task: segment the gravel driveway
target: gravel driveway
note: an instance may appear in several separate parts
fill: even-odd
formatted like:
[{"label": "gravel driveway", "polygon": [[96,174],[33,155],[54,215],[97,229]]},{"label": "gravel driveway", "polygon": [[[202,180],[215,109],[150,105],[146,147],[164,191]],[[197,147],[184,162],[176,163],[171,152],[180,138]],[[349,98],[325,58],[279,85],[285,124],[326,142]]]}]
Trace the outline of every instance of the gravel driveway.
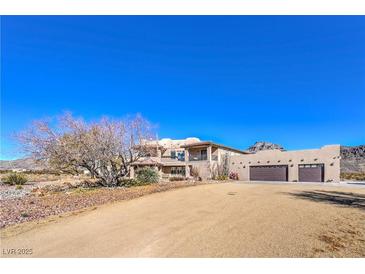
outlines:
[{"label": "gravel driveway", "polygon": [[365,188],[355,188],[317,185],[283,184],[250,184],[228,183],[222,184],[203,185],[154,194],[128,201],[119,202],[88,211],[61,218],[54,218],[42,223],[33,225],[28,223],[2,230],[2,248],[6,250],[23,248],[31,250],[32,254],[23,256],[46,257],[365,257]]}]

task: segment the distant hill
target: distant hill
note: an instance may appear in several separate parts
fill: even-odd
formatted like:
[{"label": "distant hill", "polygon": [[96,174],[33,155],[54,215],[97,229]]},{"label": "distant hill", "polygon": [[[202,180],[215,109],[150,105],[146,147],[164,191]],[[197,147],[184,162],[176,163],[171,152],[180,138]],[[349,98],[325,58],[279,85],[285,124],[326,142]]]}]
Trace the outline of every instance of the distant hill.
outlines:
[{"label": "distant hill", "polygon": [[278,149],[282,151],[286,150],[280,145],[269,142],[266,142],[260,141],[258,142],[257,142],[253,145],[248,148],[247,150],[252,153],[255,153],[262,150],[269,150]]},{"label": "distant hill", "polygon": [[365,173],[365,145],[360,145],[358,146],[341,146],[341,172],[360,173],[360,172]]},{"label": "distant hill", "polygon": [[0,160],[0,170],[7,170],[18,169],[37,170],[41,170],[45,168],[45,166],[39,163],[36,163],[33,159],[29,158],[25,158],[21,159],[13,160],[6,161],[8,160]]}]

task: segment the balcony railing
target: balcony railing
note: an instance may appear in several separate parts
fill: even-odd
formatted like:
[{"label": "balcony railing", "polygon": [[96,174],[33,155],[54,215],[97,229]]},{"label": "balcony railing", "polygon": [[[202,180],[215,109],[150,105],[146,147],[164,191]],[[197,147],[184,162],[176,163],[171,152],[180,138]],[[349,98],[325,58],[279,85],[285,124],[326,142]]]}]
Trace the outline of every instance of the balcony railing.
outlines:
[{"label": "balcony railing", "polygon": [[207,155],[189,155],[189,161],[202,161],[207,160]]},{"label": "balcony railing", "polygon": [[169,157],[161,157],[161,162],[184,162],[185,160],[185,158],[183,157],[178,157],[180,158],[176,157],[175,158]]}]

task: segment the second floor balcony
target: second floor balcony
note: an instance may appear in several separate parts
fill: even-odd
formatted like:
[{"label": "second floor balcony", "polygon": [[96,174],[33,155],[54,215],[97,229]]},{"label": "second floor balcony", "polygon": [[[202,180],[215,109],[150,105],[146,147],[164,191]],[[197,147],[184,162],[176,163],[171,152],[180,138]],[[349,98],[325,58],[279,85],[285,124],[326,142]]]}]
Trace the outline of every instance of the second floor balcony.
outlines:
[{"label": "second floor balcony", "polygon": [[185,161],[185,157],[174,157],[166,156],[162,156],[161,158],[161,162],[164,163],[174,163],[172,162],[180,163]]},{"label": "second floor balcony", "polygon": [[[189,161],[204,161],[208,160],[208,156],[206,155],[192,155],[190,156],[189,157]],[[211,155],[211,160],[214,161],[218,161],[218,155],[213,155],[215,154]]]},{"label": "second floor balcony", "polygon": [[204,161],[208,159],[207,155],[189,155],[189,161]]}]

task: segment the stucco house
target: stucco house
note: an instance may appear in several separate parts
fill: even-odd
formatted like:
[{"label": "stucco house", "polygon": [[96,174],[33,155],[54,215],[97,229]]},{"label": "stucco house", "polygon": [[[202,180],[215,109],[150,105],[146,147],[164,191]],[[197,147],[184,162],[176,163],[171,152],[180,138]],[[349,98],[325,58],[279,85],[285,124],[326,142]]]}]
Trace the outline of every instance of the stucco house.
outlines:
[{"label": "stucco house", "polygon": [[147,166],[156,168],[162,177],[180,176],[189,177],[191,176],[192,170],[194,168],[198,171],[199,175],[202,179],[207,179],[212,177],[214,171],[221,162],[224,157],[247,154],[248,152],[226,146],[209,141],[202,141],[197,138],[189,138],[181,140],[174,140],[166,138],[158,141],[152,141],[147,144],[151,147],[156,149],[151,149],[151,153],[146,157],[141,158],[131,165],[131,177],[134,177],[135,171],[139,168]]},{"label": "stucco house", "polygon": [[291,151],[282,151],[277,149],[271,150],[265,150],[252,154],[237,156],[230,157],[230,171],[237,173],[240,180],[249,181],[277,181],[300,182],[340,182],[340,145],[326,145],[319,149],[314,149]]},{"label": "stucco house", "polygon": [[283,151],[276,149],[272,150],[260,151],[256,153],[252,153],[212,142],[213,141],[202,141],[197,138],[189,138],[181,140],[174,140],[166,138],[158,141],[149,141],[148,146],[152,148],[149,154],[132,164],[131,168],[130,175],[133,178],[137,169],[147,166],[152,167],[159,171],[161,177],[169,177],[176,176],[191,177],[193,169],[197,171],[202,179],[209,179],[213,177],[219,165],[224,161],[228,161],[229,171],[238,174],[239,180],[248,181],[277,181],[300,182],[340,182],[340,145],[328,145],[318,149],[291,151]]}]

